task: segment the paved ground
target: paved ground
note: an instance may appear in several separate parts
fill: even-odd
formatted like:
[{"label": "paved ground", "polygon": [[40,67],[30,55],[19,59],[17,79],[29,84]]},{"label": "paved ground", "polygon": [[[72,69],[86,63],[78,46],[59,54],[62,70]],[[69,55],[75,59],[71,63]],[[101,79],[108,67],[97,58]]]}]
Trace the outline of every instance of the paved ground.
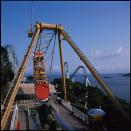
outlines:
[{"label": "paved ground", "polygon": [[28,122],[27,124],[28,120],[27,113],[24,111],[19,111],[19,115],[20,125],[20,130],[27,130],[28,128]]},{"label": "paved ground", "polygon": [[70,111],[60,104],[56,104],[53,100],[50,100],[51,105],[56,109],[58,116],[60,116],[61,114],[62,118],[60,119],[64,119],[65,122],[68,123],[68,127],[71,128],[73,129],[71,130],[75,129],[73,130],[80,130],[84,129],[89,130],[87,126],[81,122],[80,123],[80,119],[79,121],[75,116],[72,115]]},{"label": "paved ground", "polygon": [[30,130],[40,130],[41,128],[41,126],[38,113],[36,110],[34,113],[30,113]]},{"label": "paved ground", "polygon": [[40,130],[41,128],[41,127],[38,114],[37,111],[33,116],[33,113],[32,115],[30,111],[30,117],[28,121],[28,116],[27,111],[19,111],[20,126],[20,130],[29,130],[27,129],[34,130]]},{"label": "paved ground", "polygon": [[[80,130],[84,129],[88,131],[89,131],[88,127],[78,119],[74,116],[72,115],[70,111],[60,104],[55,103],[55,102],[51,97],[50,103],[53,107],[55,109],[54,111],[56,120],[60,122],[59,124],[63,127],[64,130]],[[20,130],[29,130],[27,129],[36,130],[40,130],[41,128],[40,122],[39,120],[39,116],[36,110],[35,111],[34,113],[30,112],[30,118],[28,121],[28,114],[26,109],[26,111],[24,110],[20,107],[19,110],[20,127]]]}]

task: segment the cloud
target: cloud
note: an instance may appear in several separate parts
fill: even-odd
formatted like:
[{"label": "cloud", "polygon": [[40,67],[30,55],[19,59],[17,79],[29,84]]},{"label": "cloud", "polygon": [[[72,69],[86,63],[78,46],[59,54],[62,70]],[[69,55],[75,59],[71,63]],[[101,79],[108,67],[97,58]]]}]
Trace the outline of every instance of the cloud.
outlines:
[{"label": "cloud", "polygon": [[100,73],[113,73],[111,72],[116,73],[117,73],[120,72],[118,73],[123,72],[129,72],[129,68],[124,65],[114,64],[97,64],[94,66],[96,70]]},{"label": "cloud", "polygon": [[121,46],[116,50],[116,54],[117,52],[118,54],[122,52],[123,51],[123,47]]},{"label": "cloud", "polygon": [[[130,68],[130,49],[128,48],[124,48],[121,46],[117,47],[116,49],[112,49],[112,51],[105,52],[104,50],[102,51],[98,50],[92,51],[90,55],[91,63],[93,63],[93,65],[96,69],[97,70],[101,72],[128,72]],[[115,59],[116,58],[118,59]]]},{"label": "cloud", "polygon": [[123,55],[125,51],[121,45],[120,47],[119,47],[113,52],[107,52],[96,50],[91,52],[91,58],[94,59],[101,59],[101,60],[105,59],[112,58],[116,57],[121,56]]}]

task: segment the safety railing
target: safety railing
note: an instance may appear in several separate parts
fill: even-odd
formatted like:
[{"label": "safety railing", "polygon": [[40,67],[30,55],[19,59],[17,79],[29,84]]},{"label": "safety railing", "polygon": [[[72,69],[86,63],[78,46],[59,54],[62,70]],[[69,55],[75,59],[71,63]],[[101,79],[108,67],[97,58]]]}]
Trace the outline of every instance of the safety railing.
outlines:
[{"label": "safety railing", "polygon": [[51,105],[53,109],[54,110],[58,112],[59,110],[57,109],[59,109],[57,105],[53,103],[55,102],[54,101],[50,99],[49,102],[50,106]]},{"label": "safety railing", "polygon": [[35,99],[32,100],[20,100],[15,102],[17,103],[19,107],[24,107],[26,110],[28,106],[31,107],[36,107],[41,105],[43,103]]},{"label": "safety railing", "polygon": [[79,118],[88,124],[88,115],[87,115],[76,108],[69,103],[71,102],[66,101],[62,99],[61,98],[62,102],[62,105],[72,112],[75,116]]},{"label": "safety railing", "polygon": [[16,104],[13,110],[13,113],[11,121],[10,130],[16,130],[16,129],[18,122],[18,109],[17,104]]}]

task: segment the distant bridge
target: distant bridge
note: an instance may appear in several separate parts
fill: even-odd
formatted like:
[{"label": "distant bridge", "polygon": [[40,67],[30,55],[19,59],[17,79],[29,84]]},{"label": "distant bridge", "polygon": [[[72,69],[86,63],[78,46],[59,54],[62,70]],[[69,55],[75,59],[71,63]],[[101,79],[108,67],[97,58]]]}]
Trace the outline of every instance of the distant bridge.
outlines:
[{"label": "distant bridge", "polygon": [[72,74],[70,78],[72,79],[72,82],[74,82],[74,78],[77,73],[80,69],[82,69],[84,73],[85,85],[88,86],[88,85],[91,86],[90,82],[87,76],[87,72],[84,66],[78,66],[74,72]]}]

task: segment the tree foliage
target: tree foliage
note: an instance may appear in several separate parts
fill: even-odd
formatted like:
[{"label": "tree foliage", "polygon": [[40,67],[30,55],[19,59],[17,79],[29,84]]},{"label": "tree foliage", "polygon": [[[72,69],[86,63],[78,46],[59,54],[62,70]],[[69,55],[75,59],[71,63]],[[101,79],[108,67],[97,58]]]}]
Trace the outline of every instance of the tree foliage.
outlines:
[{"label": "tree foliage", "polygon": [[14,72],[12,70],[12,64],[9,60],[8,52],[6,47],[2,47],[1,45],[1,97],[4,98],[7,93],[9,86],[9,82],[11,82],[13,80],[14,76]]},{"label": "tree foliage", "polygon": [[[67,88],[67,97],[68,101],[70,101],[72,105],[79,109],[80,110],[85,113],[87,113],[87,110],[84,109],[85,102],[86,100],[85,95],[87,91],[88,95],[87,101],[88,109],[89,110],[95,108],[99,108],[101,107],[106,113],[106,115],[104,121],[105,124],[107,128],[111,130],[109,131],[116,131],[118,129],[122,129],[120,128],[126,126],[126,124],[122,117],[120,117],[120,113],[116,107],[114,107],[113,103],[111,101],[108,97],[108,96],[103,93],[98,87],[90,86],[86,87],[80,83],[78,82],[73,83],[69,80],[66,80]],[[119,98],[118,100],[127,111],[130,112],[130,105],[124,101]],[[59,85],[62,85],[61,79],[55,79],[54,82],[56,84],[58,84],[58,88],[56,89],[59,90],[63,88],[60,86]]]},{"label": "tree foliage", "polygon": [[12,66],[12,69],[14,73],[16,73],[16,69],[18,66],[18,61],[17,57],[14,46],[10,45],[6,45],[5,47],[8,53],[8,57],[10,62],[11,62]]}]

